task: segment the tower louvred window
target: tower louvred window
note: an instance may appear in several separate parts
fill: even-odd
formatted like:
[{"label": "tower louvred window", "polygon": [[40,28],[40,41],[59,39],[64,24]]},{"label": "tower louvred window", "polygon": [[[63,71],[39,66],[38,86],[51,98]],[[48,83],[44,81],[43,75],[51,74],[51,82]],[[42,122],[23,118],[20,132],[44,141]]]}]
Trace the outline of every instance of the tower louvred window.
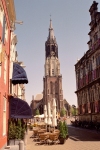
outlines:
[{"label": "tower louvred window", "polygon": [[52,74],[54,77],[54,69],[52,69]]}]

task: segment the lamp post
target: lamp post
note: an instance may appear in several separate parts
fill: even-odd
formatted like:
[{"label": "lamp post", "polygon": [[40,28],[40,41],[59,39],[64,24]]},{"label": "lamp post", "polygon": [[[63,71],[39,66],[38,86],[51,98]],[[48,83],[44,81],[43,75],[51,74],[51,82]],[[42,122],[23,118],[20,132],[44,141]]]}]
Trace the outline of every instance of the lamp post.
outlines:
[{"label": "lamp post", "polygon": [[71,106],[74,108],[74,112],[75,114],[74,113],[75,119],[76,121],[76,106],[74,105]]}]

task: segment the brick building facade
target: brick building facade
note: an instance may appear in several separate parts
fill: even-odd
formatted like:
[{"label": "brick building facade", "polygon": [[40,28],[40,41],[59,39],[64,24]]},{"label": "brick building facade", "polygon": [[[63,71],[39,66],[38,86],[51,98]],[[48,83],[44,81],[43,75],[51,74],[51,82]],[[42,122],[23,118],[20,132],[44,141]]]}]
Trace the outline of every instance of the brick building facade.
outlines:
[{"label": "brick building facade", "polygon": [[100,122],[100,12],[98,12],[98,6],[97,8],[98,3],[95,1],[93,1],[93,3],[90,8],[89,10],[91,18],[90,27],[90,32],[88,33],[89,37],[88,45],[89,49],[79,61],[75,64],[76,78],[77,89],[76,92],[77,96],[78,108],[80,120],[83,120],[92,121],[96,120]]},{"label": "brick building facade", "polygon": [[[9,103],[8,99],[9,87],[9,64],[10,48],[10,44],[11,26],[11,21],[14,21],[15,17],[14,7],[13,2],[13,0],[0,0],[0,149],[2,150],[7,144],[8,125],[9,111]],[[12,15],[13,12],[13,17]]]}]

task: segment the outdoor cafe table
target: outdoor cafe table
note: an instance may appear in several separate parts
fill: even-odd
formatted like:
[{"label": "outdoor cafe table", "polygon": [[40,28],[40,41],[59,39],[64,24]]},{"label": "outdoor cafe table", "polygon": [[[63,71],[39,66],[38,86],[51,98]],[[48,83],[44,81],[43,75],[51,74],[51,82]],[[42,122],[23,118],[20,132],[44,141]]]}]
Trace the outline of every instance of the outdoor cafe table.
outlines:
[{"label": "outdoor cafe table", "polygon": [[[52,143],[55,143],[55,142],[58,143],[58,137],[59,135],[57,134],[57,132],[54,133],[54,132],[53,133],[47,132],[41,134],[39,134],[43,136],[43,135],[48,135],[48,139],[51,141],[48,141],[49,143],[48,144],[50,144],[52,142]],[[44,137],[45,137],[45,136]]]},{"label": "outdoor cafe table", "polygon": [[39,129],[40,128],[33,128],[33,133],[36,137],[37,136]]},{"label": "outdoor cafe table", "polygon": [[43,134],[49,135],[49,136],[51,135],[55,135],[57,133],[55,132],[56,133],[52,132],[54,133],[49,132],[45,132]]},{"label": "outdoor cafe table", "polygon": [[46,129],[35,128],[34,127],[33,132],[35,135],[40,135],[38,134],[42,133],[46,132]]},{"label": "outdoor cafe table", "polygon": [[44,130],[39,130],[38,133],[38,135],[45,132]]},{"label": "outdoor cafe table", "polygon": [[45,128],[46,125],[42,123],[43,124],[38,124],[37,126],[41,128]]}]

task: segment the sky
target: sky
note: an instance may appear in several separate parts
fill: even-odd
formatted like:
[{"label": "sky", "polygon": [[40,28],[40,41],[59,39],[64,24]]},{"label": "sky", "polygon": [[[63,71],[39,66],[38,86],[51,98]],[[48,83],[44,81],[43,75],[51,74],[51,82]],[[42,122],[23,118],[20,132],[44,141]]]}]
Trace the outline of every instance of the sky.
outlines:
[{"label": "sky", "polygon": [[[63,98],[67,100],[70,105],[77,105],[77,97],[75,93],[76,89],[75,64],[77,63],[77,59],[80,59],[88,49],[87,41],[88,43],[89,39],[89,38],[88,34],[90,30],[89,24],[90,22],[90,18],[89,9],[93,2],[93,0],[14,0],[15,6],[16,16],[16,20],[19,21],[23,21],[23,25],[16,24],[16,28],[15,33],[17,36],[18,42],[16,48],[16,49],[18,53],[18,60],[23,62],[26,67],[25,69],[28,77],[29,83],[25,85],[26,91],[26,100],[30,105],[30,103],[32,99],[32,95],[36,96],[38,93],[42,93],[43,89],[44,63],[45,65],[45,43],[47,39],[48,35],[48,31],[50,22],[50,16],[51,14],[52,23],[54,31],[58,46],[58,52],[60,63],[60,69],[62,76]],[[98,11],[100,11],[100,4],[98,4]]]}]

